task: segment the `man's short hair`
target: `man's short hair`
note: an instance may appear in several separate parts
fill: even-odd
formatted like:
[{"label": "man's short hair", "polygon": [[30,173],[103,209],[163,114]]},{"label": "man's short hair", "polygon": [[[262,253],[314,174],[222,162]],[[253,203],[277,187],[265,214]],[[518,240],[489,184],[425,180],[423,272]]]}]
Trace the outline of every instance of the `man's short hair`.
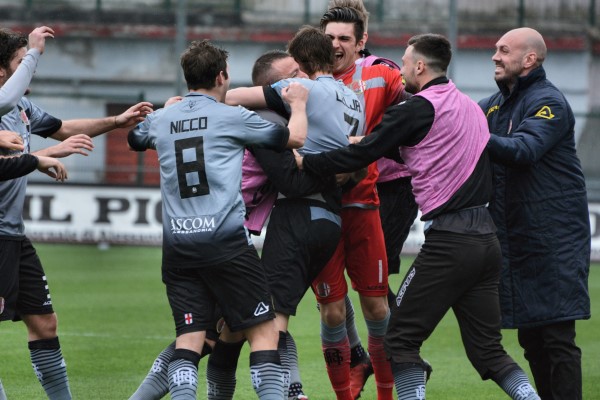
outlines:
[{"label": "man's short hair", "polygon": [[365,21],[356,9],[349,7],[335,7],[327,10],[320,20],[320,26],[321,30],[325,31],[327,24],[331,22],[350,23],[354,25],[354,35],[357,43],[358,42],[363,39],[365,28]]},{"label": "man's short hair", "polygon": [[10,67],[10,63],[14,56],[16,51],[22,48],[27,46],[28,40],[26,36],[18,32],[15,32],[9,29],[4,28],[0,28],[0,68],[8,70]]},{"label": "man's short hair", "polygon": [[370,14],[366,8],[362,0],[330,0],[328,4],[328,9],[337,8],[335,7],[343,8],[347,7],[352,8],[358,13],[359,17],[363,20],[364,26],[364,31],[368,31],[368,22]]},{"label": "man's short hair", "polygon": [[277,76],[272,69],[272,64],[276,61],[290,57],[290,54],[282,50],[271,50],[260,56],[255,62],[252,71],[252,81],[253,85],[258,86],[270,85],[282,79],[281,77]]},{"label": "man's short hair", "polygon": [[412,36],[408,42],[408,46],[413,46],[414,52],[426,57],[426,63],[434,72],[446,72],[452,56],[451,45],[447,39],[443,35],[429,33]]},{"label": "man's short hair", "polygon": [[335,57],[331,39],[320,30],[311,26],[306,25],[300,28],[294,37],[288,44],[288,52],[295,60],[300,65],[300,69],[308,75],[312,75],[319,70],[328,73],[333,73],[334,56]]},{"label": "man's short hair", "polygon": [[223,72],[226,79],[228,78],[227,69],[227,64],[228,52],[212,44],[207,39],[199,41],[193,41],[183,53],[180,60],[187,86],[189,90],[205,89],[209,90],[215,87],[215,82],[218,75]]}]

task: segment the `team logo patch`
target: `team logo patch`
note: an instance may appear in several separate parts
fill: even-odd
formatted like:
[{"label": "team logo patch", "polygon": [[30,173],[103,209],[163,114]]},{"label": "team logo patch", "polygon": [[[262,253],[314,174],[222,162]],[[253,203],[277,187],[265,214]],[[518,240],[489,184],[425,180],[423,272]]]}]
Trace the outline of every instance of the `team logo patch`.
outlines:
[{"label": "team logo patch", "polygon": [[0,297],[0,314],[2,314],[4,310],[5,301],[3,297]]},{"label": "team logo patch", "polygon": [[185,324],[188,325],[192,324],[193,322],[193,318],[192,313],[185,313],[184,316]]},{"label": "team logo patch", "polygon": [[486,118],[487,117],[493,112],[498,110],[499,108],[499,106],[497,105],[490,107],[487,112],[486,114]]},{"label": "team logo patch", "polygon": [[536,114],[535,116],[538,117],[548,119],[553,119],[555,115],[553,113],[552,115],[551,109],[547,106],[543,106]]},{"label": "team logo patch", "polygon": [[254,312],[254,316],[259,316],[269,312],[269,306],[263,303],[265,302],[260,302]]},{"label": "team logo patch", "polygon": [[425,394],[426,390],[424,385],[420,385],[415,389],[415,393],[416,399],[422,400],[426,399]]},{"label": "team logo patch", "polygon": [[327,297],[330,295],[331,289],[329,285],[325,282],[319,282],[316,289],[319,296],[322,297]]},{"label": "team logo patch", "polygon": [[324,351],[324,355],[325,361],[327,365],[340,365],[344,362],[344,358],[340,350],[338,349],[333,348],[329,348]]},{"label": "team logo patch", "polygon": [[366,88],[366,84],[364,81],[360,80],[358,81],[352,81],[348,86],[353,92],[359,94],[364,92]]}]

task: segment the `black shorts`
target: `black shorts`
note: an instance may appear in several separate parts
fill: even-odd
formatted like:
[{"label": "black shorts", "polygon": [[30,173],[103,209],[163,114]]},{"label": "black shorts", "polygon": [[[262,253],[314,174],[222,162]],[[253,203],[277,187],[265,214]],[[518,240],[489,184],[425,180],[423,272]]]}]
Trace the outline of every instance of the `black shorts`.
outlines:
[{"label": "black shorts", "polygon": [[410,229],[418,213],[418,208],[412,192],[411,177],[406,177],[376,184],[380,203],[380,213],[382,229],[384,234],[385,244],[388,262],[388,274],[398,274],[400,270],[400,254],[404,244],[410,232]]},{"label": "black shorts", "polygon": [[273,297],[273,301],[276,311],[286,315],[295,315],[297,307],[308,288],[329,260],[334,252],[340,239],[341,231],[341,218],[336,214],[323,207],[311,205],[311,200],[293,199],[278,200],[272,212],[267,230],[262,253],[262,260]]},{"label": "black shorts", "polygon": [[203,331],[214,327],[215,308],[217,303],[230,330],[235,332],[249,328],[268,320],[273,319],[274,315],[271,297],[267,284],[263,268],[255,248],[250,245],[245,252],[226,262],[210,266],[198,268],[162,268],[162,274],[176,327],[177,336],[185,333]]},{"label": "black shorts", "polygon": [[22,315],[31,315],[50,314],[54,312],[45,274],[38,256],[29,239],[24,238],[17,240],[0,239],[0,321],[11,320],[16,321],[20,320]]}]

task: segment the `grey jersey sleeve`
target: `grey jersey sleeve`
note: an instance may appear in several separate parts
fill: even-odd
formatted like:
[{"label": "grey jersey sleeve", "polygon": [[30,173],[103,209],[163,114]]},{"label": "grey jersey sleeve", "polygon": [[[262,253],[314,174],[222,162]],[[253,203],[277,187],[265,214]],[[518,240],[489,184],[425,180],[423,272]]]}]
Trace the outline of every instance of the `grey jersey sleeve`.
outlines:
[{"label": "grey jersey sleeve", "polygon": [[244,135],[243,140],[245,145],[253,145],[270,148],[280,152],[285,149],[289,138],[289,131],[287,127],[279,124],[268,121],[262,118],[254,112],[239,106],[238,108],[243,122],[246,129],[243,133]]},{"label": "grey jersey sleeve", "polygon": [[6,114],[14,108],[25,93],[30,83],[33,76],[41,53],[36,49],[30,49],[27,53],[14,73],[0,89],[0,116]]},{"label": "grey jersey sleeve", "polygon": [[62,127],[62,121],[49,114],[39,107],[29,101],[26,97],[22,97],[21,104],[24,108],[24,110],[27,114],[31,125],[31,133],[42,137],[46,138],[57,132]]},{"label": "grey jersey sleeve", "polygon": [[129,132],[128,137],[128,143],[131,148],[135,151],[144,151],[148,149],[156,149],[156,137],[149,136],[150,127],[152,122],[158,114],[162,113],[164,109],[160,109],[146,116],[145,120],[140,123]]}]

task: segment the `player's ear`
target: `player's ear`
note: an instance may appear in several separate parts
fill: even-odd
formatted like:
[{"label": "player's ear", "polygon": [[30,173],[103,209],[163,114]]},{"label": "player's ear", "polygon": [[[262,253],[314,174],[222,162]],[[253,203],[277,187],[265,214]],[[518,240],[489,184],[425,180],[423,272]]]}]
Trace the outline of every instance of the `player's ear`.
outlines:
[{"label": "player's ear", "polygon": [[368,36],[369,35],[365,32],[364,31],[363,36],[357,43],[357,46],[359,50],[363,50],[365,49]]},{"label": "player's ear", "polygon": [[216,78],[216,85],[214,86],[222,86],[226,80],[224,73],[224,71],[220,71]]}]

